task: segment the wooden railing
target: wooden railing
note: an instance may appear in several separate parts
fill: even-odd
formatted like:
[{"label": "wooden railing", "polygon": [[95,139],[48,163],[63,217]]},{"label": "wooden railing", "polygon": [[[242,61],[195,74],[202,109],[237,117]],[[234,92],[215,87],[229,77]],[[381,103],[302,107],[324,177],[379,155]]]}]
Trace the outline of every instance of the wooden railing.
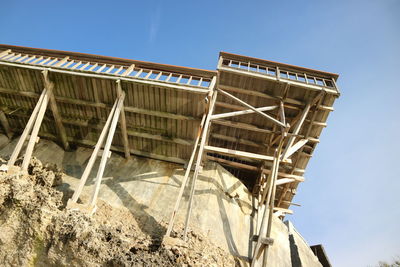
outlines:
[{"label": "wooden railing", "polygon": [[136,78],[181,85],[202,88],[209,88],[212,80],[209,78],[165,71],[154,70],[136,67],[135,65],[115,65],[69,59],[69,57],[62,58],[16,53],[10,50],[0,52],[0,60],[3,61],[48,67],[88,72],[90,73],[105,74],[109,75]]},{"label": "wooden railing", "polygon": [[243,71],[250,72],[267,75],[268,76],[275,77],[279,80],[281,79],[286,80],[290,80],[307,84],[312,85],[324,87],[332,89],[332,88],[336,88],[334,80],[320,77],[308,74],[301,72],[297,72],[286,70],[282,68],[257,64],[253,63],[227,59],[223,58],[220,64],[224,67],[239,69]]}]

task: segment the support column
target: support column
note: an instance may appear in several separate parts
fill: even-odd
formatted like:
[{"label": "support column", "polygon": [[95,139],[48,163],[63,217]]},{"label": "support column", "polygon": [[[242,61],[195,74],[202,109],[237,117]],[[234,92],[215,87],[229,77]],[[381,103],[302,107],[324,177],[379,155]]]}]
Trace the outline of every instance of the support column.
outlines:
[{"label": "support column", "polygon": [[46,94],[46,89],[44,89],[41,94],[37,103],[32,113],[24,130],[9,160],[7,165],[9,166],[13,166],[14,165],[17,158],[27,137],[31,131],[34,123],[35,123],[37,116],[37,115],[42,104],[44,98]]},{"label": "support column", "polygon": [[179,207],[183,194],[185,188],[187,183],[188,178],[190,174],[190,173],[196,153],[199,141],[202,133],[204,122],[205,122],[206,114],[204,114],[201,122],[199,126],[197,135],[191,156],[187,167],[185,173],[178,195],[178,197],[175,204],[173,212],[171,216],[165,236],[169,237],[173,228],[173,225],[175,220],[176,214],[178,211]]},{"label": "support column", "polygon": [[117,106],[118,100],[114,102],[114,104],[109,115],[105,124],[98,140],[90,158],[86,167],[81,177],[80,182],[78,187],[75,191],[72,197],[68,202],[68,204],[72,203],[76,203],[82,191],[88,177],[92,169],[99,152],[109,128],[114,114]]},{"label": "support column", "polygon": [[115,111],[113,115],[113,119],[110,128],[104,148],[102,156],[97,174],[96,179],[96,183],[94,192],[93,192],[89,206],[92,208],[95,208],[96,202],[104,172],[105,167],[108,157],[111,145],[114,135],[117,124],[123,103],[125,95],[126,94],[122,92],[121,96],[119,98],[117,106]]},{"label": "support column", "polygon": [[196,181],[200,170],[200,165],[201,163],[205,145],[209,131],[208,130],[210,125],[211,117],[212,114],[215,106],[215,104],[217,97],[218,91],[214,90],[212,94],[212,98],[209,107],[201,139],[201,141],[198,153],[195,167],[195,171],[192,179],[193,179],[192,185],[189,198],[189,203],[188,210],[185,222],[184,236],[184,240],[186,241],[188,229],[188,226],[190,219],[191,214],[193,197],[195,188]]},{"label": "support column", "polygon": [[36,118],[30,137],[25,154],[22,165],[22,169],[23,171],[27,171],[29,164],[38,135],[39,130],[46,110],[49,99],[48,91],[49,90],[45,89],[45,93]]}]

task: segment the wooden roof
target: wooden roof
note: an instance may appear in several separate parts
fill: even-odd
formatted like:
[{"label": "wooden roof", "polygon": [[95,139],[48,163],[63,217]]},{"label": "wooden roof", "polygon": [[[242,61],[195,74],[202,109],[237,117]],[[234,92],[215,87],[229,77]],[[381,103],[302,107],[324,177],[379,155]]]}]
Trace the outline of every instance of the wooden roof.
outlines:
[{"label": "wooden roof", "polygon": [[[42,70],[47,70],[49,79],[54,85],[53,93],[68,140],[71,144],[94,146],[117,96],[119,80],[126,97],[124,103],[129,151],[133,154],[183,164],[189,159],[202,117],[206,114],[211,93],[215,90],[220,89],[237,97],[255,108],[278,105],[283,99],[286,121],[293,127],[308,104],[312,104],[304,123],[295,137],[309,141],[303,148],[291,156],[291,161],[280,165],[280,177],[298,177],[297,181],[277,187],[277,207],[289,208],[298,184],[302,179],[307,163],[312,155],[335,99],[340,95],[335,80],[339,75],[221,52],[217,71],[213,71],[71,52],[4,45],[0,45],[0,106],[13,130],[18,133],[23,130],[36,103],[45,86]],[[272,122],[253,112],[248,114],[212,120],[206,151],[206,159],[220,162],[250,187],[256,188],[261,173],[267,173],[271,162],[264,159],[272,156],[281,130]],[[247,109],[220,92],[213,115]],[[40,135],[57,141],[57,127],[51,112],[47,112],[40,130]],[[118,129],[111,150],[123,152],[124,148],[120,129]],[[274,117],[278,116],[278,108],[265,112]],[[252,153],[250,157],[238,155],[233,151]],[[319,101],[313,102],[319,96]]]}]

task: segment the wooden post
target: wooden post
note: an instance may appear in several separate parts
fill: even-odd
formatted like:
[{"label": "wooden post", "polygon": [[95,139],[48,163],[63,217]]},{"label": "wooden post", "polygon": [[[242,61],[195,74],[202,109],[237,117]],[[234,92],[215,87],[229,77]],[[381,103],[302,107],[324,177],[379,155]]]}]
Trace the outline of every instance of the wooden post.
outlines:
[{"label": "wooden post", "polygon": [[8,166],[12,166],[14,165],[17,158],[27,137],[31,131],[31,130],[36,119],[37,115],[42,103],[44,97],[46,93],[46,89],[44,89],[41,94],[37,103],[32,113],[24,130],[8,162]]},{"label": "wooden post", "polygon": [[0,110],[0,123],[1,123],[8,138],[11,139],[12,137],[12,132],[7,118],[5,113],[3,112],[5,111]]},{"label": "wooden post", "polygon": [[48,91],[46,88],[45,91],[46,91],[44,96],[34,124],[27,147],[23,161],[22,165],[22,169],[23,171],[27,171],[29,164],[33,151],[37,138],[38,134],[47,106],[49,99]]},{"label": "wooden post", "polygon": [[[129,139],[128,138],[127,130],[125,113],[124,109],[124,105],[122,105],[121,109],[120,120],[120,124],[122,136],[122,140],[124,148],[125,158],[128,159],[130,158]],[[118,97],[121,97],[123,93],[123,91],[121,85],[121,81],[119,80],[116,81],[117,85],[117,91]]]},{"label": "wooden post", "polygon": [[65,129],[63,125],[61,117],[59,113],[55,98],[53,93],[54,83],[49,80],[48,74],[48,70],[44,70],[42,73],[45,86],[48,92],[50,108],[52,111],[53,116],[55,121],[56,128],[62,144],[65,150],[69,150],[69,146],[67,137]]},{"label": "wooden post", "polygon": [[206,112],[203,116],[201,123],[200,123],[197,135],[191,156],[183,179],[182,182],[179,193],[178,192],[178,197],[175,204],[174,209],[169,222],[166,234],[165,235],[169,237],[173,228],[173,226],[177,211],[178,211],[181,199],[183,195],[184,190],[191,170],[196,153],[198,144],[199,142],[203,127],[204,122],[206,117]]},{"label": "wooden post", "polygon": [[86,167],[81,177],[79,186],[78,187],[75,191],[71,199],[71,202],[76,203],[82,191],[88,177],[92,169],[96,159],[99,151],[104,141],[104,139],[107,133],[117,105],[118,101],[119,100],[116,100],[112,108],[107,120],[105,124],[98,140]]},{"label": "wooden post", "polygon": [[113,118],[107,138],[104,148],[98,171],[96,178],[96,183],[94,192],[93,192],[91,200],[89,206],[91,207],[95,207],[96,202],[102,179],[104,172],[105,167],[113,138],[121,110],[122,105],[124,100],[125,94],[123,91],[121,95],[119,98],[117,106],[113,116]]},{"label": "wooden post", "polygon": [[[256,265],[257,260],[261,254],[263,249],[263,245],[261,241],[264,236],[266,230],[266,237],[269,239],[272,225],[272,218],[274,206],[275,204],[276,182],[278,174],[281,157],[282,149],[285,137],[286,137],[286,131],[282,133],[281,140],[278,147],[275,151],[274,157],[275,159],[273,164],[271,173],[270,186],[268,190],[268,194],[267,201],[265,204],[265,208],[260,230],[259,234],[259,238],[255,247],[254,254],[251,265],[252,267]],[[267,245],[264,252],[263,265],[261,266],[266,266],[266,255],[268,252],[268,245]]]},{"label": "wooden post", "polygon": [[198,175],[200,170],[200,166],[204,149],[205,144],[207,139],[208,131],[211,119],[211,115],[212,115],[217,97],[218,91],[214,90],[213,92],[212,99],[210,103],[208,112],[203,131],[201,139],[201,141],[198,153],[195,167],[195,171],[192,179],[193,179],[192,185],[189,198],[189,204],[186,218],[185,222],[184,235],[184,240],[186,241],[188,226],[190,219],[192,207],[192,203],[194,192],[196,181]]},{"label": "wooden post", "polygon": [[[256,263],[261,253],[261,245],[262,247],[261,238],[259,237],[263,237],[266,231],[267,226],[269,221],[269,217],[268,214],[272,212],[269,208],[271,199],[272,189],[274,186],[274,181],[273,183],[274,178],[275,170],[277,167],[277,159],[278,155],[276,150],[275,152],[273,165],[272,168],[272,175],[270,175],[269,184],[266,202],[264,206],[264,211],[262,219],[258,236],[259,236],[254,251],[253,258],[251,263],[251,267],[255,266]],[[260,208],[263,203],[261,199],[260,206]]]}]

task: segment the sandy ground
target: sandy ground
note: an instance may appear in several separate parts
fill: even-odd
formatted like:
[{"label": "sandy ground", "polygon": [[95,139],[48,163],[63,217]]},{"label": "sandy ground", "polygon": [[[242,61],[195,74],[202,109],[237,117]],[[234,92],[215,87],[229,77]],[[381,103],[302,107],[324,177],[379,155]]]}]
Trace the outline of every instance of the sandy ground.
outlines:
[{"label": "sandy ground", "polygon": [[[44,165],[36,159],[32,159],[27,175],[23,174],[17,166],[7,172],[0,172],[0,264],[4,266],[235,266],[239,263],[228,253],[211,243],[200,233],[190,232],[186,244],[179,242],[168,245],[161,244],[165,227],[149,232],[142,232],[143,224],[151,228],[152,221],[136,221],[131,212],[126,209],[112,207],[103,201],[98,201],[98,208],[95,214],[91,216],[78,210],[71,210],[65,208],[68,195],[59,190],[57,186],[61,184],[63,174],[54,166]],[[6,162],[0,159],[0,165]]]}]

